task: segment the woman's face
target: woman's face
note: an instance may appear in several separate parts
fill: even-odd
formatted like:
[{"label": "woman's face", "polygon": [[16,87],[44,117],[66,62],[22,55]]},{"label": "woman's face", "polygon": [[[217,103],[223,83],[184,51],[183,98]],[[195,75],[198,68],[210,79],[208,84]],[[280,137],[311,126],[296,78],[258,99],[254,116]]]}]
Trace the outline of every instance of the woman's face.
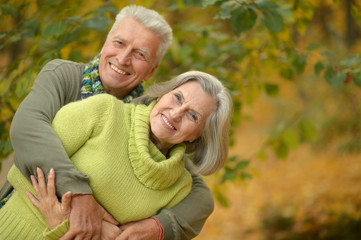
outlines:
[{"label": "woman's face", "polygon": [[159,98],[157,103],[151,112],[150,119],[151,130],[154,135],[162,146],[166,146],[170,147],[175,144],[181,143],[187,141],[192,142],[200,136],[209,115],[216,110],[216,100],[203,90],[200,84],[195,81],[189,81]]}]

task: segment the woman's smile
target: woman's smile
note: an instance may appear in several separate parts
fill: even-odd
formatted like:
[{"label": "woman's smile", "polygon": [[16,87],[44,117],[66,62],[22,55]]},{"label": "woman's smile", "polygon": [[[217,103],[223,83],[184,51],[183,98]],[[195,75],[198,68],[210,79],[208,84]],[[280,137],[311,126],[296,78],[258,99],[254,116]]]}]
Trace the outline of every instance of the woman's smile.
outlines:
[{"label": "woman's smile", "polygon": [[176,130],[176,129],[170,122],[167,117],[163,114],[161,114],[161,117],[164,122],[166,127],[170,128],[172,130]]}]

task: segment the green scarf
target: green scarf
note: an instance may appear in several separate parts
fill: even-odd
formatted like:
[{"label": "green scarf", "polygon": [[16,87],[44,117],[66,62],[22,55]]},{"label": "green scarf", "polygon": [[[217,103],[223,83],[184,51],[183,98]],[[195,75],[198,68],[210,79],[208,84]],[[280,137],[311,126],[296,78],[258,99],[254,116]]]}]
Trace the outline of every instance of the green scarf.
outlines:
[{"label": "green scarf", "polygon": [[[83,78],[81,92],[81,99],[84,99],[91,96],[103,93],[105,93],[99,74],[99,65],[100,55],[96,57],[85,66],[85,69],[83,73]],[[130,103],[133,99],[142,95],[144,91],[144,88],[142,83],[140,83],[126,96],[122,99],[119,99],[126,103]]]}]

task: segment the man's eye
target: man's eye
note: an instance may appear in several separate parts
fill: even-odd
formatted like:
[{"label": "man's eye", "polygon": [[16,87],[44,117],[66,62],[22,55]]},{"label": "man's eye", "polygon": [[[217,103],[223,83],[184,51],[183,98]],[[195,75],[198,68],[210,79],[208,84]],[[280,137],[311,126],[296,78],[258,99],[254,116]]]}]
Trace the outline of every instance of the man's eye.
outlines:
[{"label": "man's eye", "polygon": [[119,45],[123,45],[123,42],[121,41],[117,41],[115,42]]},{"label": "man's eye", "polygon": [[146,56],[143,52],[139,51],[134,51],[133,54],[134,57],[139,60],[146,61],[147,61],[147,57]]}]

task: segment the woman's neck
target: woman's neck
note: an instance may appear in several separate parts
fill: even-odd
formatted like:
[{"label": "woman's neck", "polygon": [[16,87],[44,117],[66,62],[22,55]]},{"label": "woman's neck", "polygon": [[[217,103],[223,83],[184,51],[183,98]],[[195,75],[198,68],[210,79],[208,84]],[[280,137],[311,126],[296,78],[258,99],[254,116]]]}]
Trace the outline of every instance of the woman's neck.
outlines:
[{"label": "woman's neck", "polygon": [[166,156],[167,156],[168,151],[173,145],[173,144],[162,142],[151,132],[153,131],[150,131],[150,139],[161,152]]}]

